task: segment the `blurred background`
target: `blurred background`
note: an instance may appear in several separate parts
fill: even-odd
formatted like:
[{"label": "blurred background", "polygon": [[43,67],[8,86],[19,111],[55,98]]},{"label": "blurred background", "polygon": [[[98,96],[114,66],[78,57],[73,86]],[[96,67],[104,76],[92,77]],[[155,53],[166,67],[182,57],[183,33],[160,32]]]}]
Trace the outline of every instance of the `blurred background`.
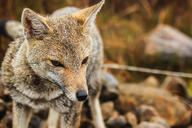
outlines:
[{"label": "blurred background", "polygon": [[[115,63],[127,65],[146,67],[177,71],[190,72],[192,71],[191,65],[192,63],[191,56],[192,58],[192,42],[190,39],[186,42],[186,37],[181,37],[181,39],[177,39],[177,35],[168,35],[170,39],[165,36],[165,37],[159,37],[164,39],[162,44],[158,39],[153,40],[153,37],[156,38],[162,34],[162,35],[171,30],[164,30],[169,26],[161,26],[157,28],[158,24],[165,24],[177,29],[182,32],[188,37],[192,37],[192,1],[190,0],[118,0],[106,0],[104,7],[99,15],[97,19],[97,24],[101,32],[103,39],[104,43],[105,55],[105,63]],[[27,7],[41,14],[46,15],[50,14],[54,11],[60,8],[67,6],[74,6],[82,8],[92,5],[98,2],[100,0],[37,0],[39,1],[31,0],[0,0],[0,18],[7,18],[16,20],[20,21],[21,15],[23,8]],[[118,70],[112,70],[117,77],[120,81],[125,82],[131,81],[140,80],[149,75],[150,74],[146,74],[136,73]],[[0,35],[0,62],[1,62],[8,45],[9,41],[4,38]],[[157,33],[153,35],[150,34],[155,32],[153,31],[157,31]],[[174,43],[169,44],[169,42],[174,42]],[[183,50],[179,48],[184,47]],[[166,45],[164,42],[168,42]]]},{"label": "blurred background", "polygon": [[[181,72],[192,73],[192,0],[107,0],[103,8],[97,18],[97,25],[100,30],[104,44],[104,62],[109,63],[150,68]],[[60,8],[67,6],[74,6],[82,8],[92,5],[98,2],[100,0],[0,0],[0,19],[7,18],[20,21],[21,15],[23,8],[27,7],[45,16],[50,14]],[[184,79],[176,78],[164,78],[167,76],[148,74],[144,73],[132,72],[126,70],[104,69],[105,70],[112,73],[117,78],[120,83],[134,83],[143,81],[146,82],[146,78],[149,78],[147,82],[152,83],[156,82],[159,87],[166,85],[166,87],[169,91],[178,85],[177,91],[183,93],[178,95],[185,98],[191,103],[187,103],[187,107],[191,104],[192,98],[192,79],[182,78]],[[159,113],[163,112],[164,116],[168,121],[171,126],[175,126],[182,115],[176,114],[173,117],[172,114],[176,113],[177,109],[166,108],[169,103],[163,102],[161,107],[164,106],[165,110],[158,109],[159,105],[154,105]],[[10,41],[0,35],[0,64]],[[125,107],[130,106],[130,102],[127,101],[125,105],[123,100],[121,98],[116,101],[122,103],[122,108],[115,107],[121,115]],[[167,110],[170,110],[170,116],[167,116]],[[179,128],[184,128],[184,126],[176,126]],[[135,103],[138,99],[135,99],[133,107],[136,103]],[[105,107],[108,109],[109,102]],[[173,124],[173,119],[178,119],[175,121]],[[161,101],[160,99],[156,100],[153,101]],[[148,77],[152,75],[154,77]]]}]

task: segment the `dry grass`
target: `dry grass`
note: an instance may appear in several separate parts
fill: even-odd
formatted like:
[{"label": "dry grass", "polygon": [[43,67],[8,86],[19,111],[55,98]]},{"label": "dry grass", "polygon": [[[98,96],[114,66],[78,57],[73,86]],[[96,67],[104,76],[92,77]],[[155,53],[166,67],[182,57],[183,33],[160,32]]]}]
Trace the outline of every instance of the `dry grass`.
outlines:
[{"label": "dry grass", "polygon": [[[111,62],[115,63],[132,65],[156,67],[161,67],[158,65],[163,65],[162,67],[166,69],[170,67],[168,62],[165,66],[164,62],[158,61],[158,62],[146,64],[143,56],[142,45],[143,44],[142,39],[144,35],[145,35],[160,23],[168,24],[177,28],[192,37],[192,19],[191,15],[192,9],[192,0],[182,0],[184,1],[176,0],[172,1],[166,0],[144,0],[140,1],[130,0],[106,0],[106,3],[103,9],[99,15],[97,21],[100,30],[103,37],[105,49],[105,62]],[[5,1],[0,1],[0,18],[8,17],[8,18],[20,20],[21,12],[24,7],[28,7],[42,14],[48,14],[59,8],[69,5],[70,6],[84,7],[95,3],[100,0],[85,0],[81,1],[73,0],[40,0],[36,1],[28,0],[7,0]],[[117,77],[122,79],[122,81],[126,81],[135,80],[135,77],[131,77],[133,74],[130,75],[127,71],[112,71],[118,74]],[[0,56],[1,61],[7,46],[7,40],[1,37],[0,38],[0,47],[1,51]],[[140,79],[141,74],[135,75]]]}]

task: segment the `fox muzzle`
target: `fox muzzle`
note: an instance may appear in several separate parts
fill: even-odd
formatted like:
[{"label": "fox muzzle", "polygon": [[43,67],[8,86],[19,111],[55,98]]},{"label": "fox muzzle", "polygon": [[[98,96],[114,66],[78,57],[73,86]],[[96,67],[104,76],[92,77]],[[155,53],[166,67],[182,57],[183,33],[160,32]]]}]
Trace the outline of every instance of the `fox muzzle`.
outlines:
[{"label": "fox muzzle", "polygon": [[79,90],[78,92],[77,90],[76,96],[78,101],[85,101],[87,99],[88,95],[87,91],[83,90]]}]

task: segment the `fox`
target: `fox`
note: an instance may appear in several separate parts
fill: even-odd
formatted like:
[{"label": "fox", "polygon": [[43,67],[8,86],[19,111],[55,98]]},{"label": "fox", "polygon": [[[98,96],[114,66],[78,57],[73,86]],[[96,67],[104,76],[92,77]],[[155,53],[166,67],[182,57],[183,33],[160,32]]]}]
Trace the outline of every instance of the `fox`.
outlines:
[{"label": "fox", "polygon": [[[103,62],[103,42],[99,31],[95,24],[96,16],[101,9],[105,1],[106,0],[101,0],[100,2],[87,8],[81,9],[74,7],[67,7],[57,10],[48,16],[43,16],[35,12],[28,8],[25,8],[22,13],[21,20],[21,24],[15,24],[13,23],[6,26],[16,31],[7,32],[7,35],[15,35],[13,36],[8,36],[14,40],[9,46],[1,66],[2,80],[4,87],[8,90],[13,102],[13,128],[28,128],[29,122],[34,109],[44,109],[49,108],[48,128],[57,128],[57,121],[60,117],[60,128],[78,128],[80,125],[80,116],[83,104],[86,100],[88,100],[91,111],[94,124],[96,128],[105,128],[105,125],[102,116],[99,99],[102,81],[102,69],[101,69]],[[20,27],[14,29],[15,25]]]}]

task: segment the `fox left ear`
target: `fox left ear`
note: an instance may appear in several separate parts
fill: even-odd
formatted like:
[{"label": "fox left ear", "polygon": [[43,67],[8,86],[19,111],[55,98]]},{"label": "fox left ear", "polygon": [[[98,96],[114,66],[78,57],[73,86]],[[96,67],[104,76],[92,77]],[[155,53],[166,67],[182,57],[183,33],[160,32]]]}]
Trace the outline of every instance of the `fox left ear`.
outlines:
[{"label": "fox left ear", "polygon": [[23,25],[24,29],[24,33],[28,40],[29,39],[31,38],[40,40],[44,37],[43,36],[49,33],[51,29],[50,28],[47,24],[46,22],[46,18],[43,17],[31,10],[27,8],[26,7],[23,11],[21,21]]},{"label": "fox left ear", "polygon": [[74,13],[74,14],[71,15],[83,24],[83,28],[85,28],[85,29],[91,26],[94,22],[96,18],[96,16],[101,9],[105,1],[106,0],[101,0],[100,2],[90,7],[86,8]]}]

